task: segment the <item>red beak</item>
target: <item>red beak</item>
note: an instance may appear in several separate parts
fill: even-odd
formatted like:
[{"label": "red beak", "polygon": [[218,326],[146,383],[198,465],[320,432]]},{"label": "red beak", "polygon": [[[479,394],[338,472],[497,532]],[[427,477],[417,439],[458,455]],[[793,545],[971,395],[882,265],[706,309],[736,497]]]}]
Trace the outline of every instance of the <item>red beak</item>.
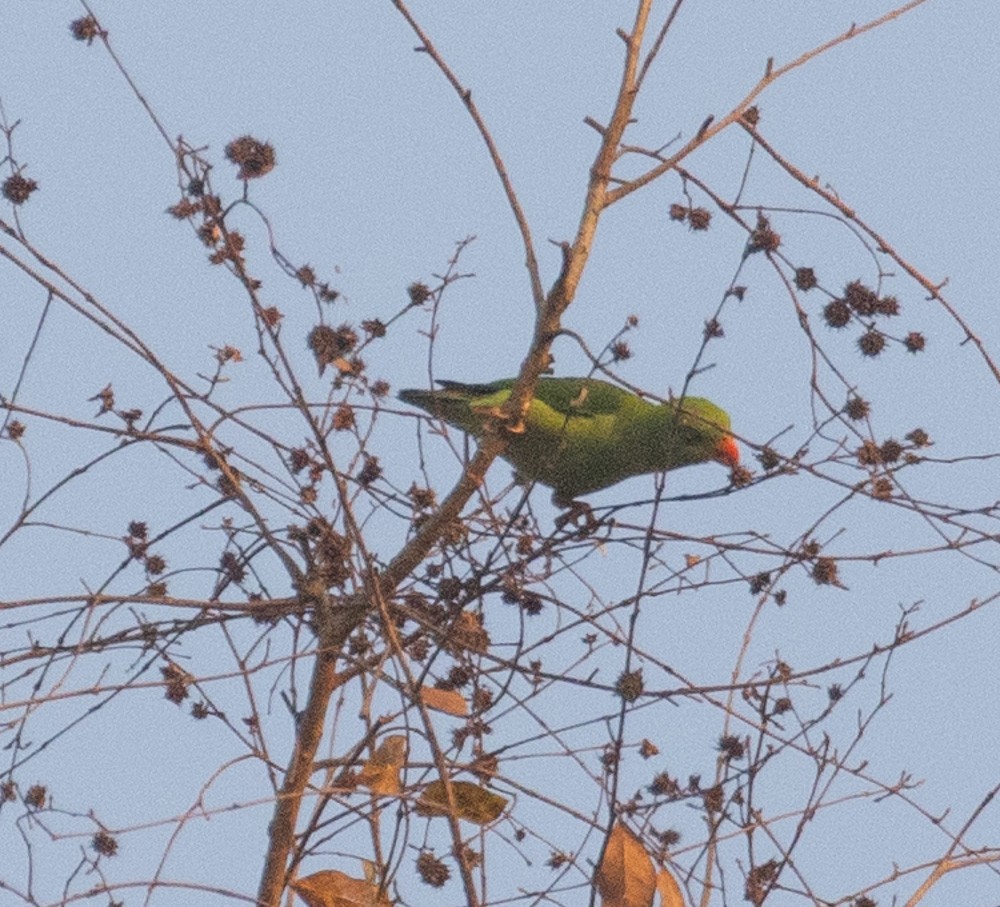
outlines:
[{"label": "red beak", "polygon": [[734,437],[726,435],[719,443],[715,451],[715,459],[727,466],[734,468],[738,466],[740,462],[740,453],[738,443]]}]

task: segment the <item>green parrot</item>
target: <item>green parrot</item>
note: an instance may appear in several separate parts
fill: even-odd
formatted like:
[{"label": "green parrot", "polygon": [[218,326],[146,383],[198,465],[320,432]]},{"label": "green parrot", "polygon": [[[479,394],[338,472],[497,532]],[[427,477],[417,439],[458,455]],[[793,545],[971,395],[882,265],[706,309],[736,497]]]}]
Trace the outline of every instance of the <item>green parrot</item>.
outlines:
[{"label": "green parrot", "polygon": [[[540,378],[522,425],[511,432],[504,456],[515,468],[520,481],[538,481],[552,488],[554,503],[568,507],[578,497],[610,486],[632,476],[674,469],[713,460],[735,468],[739,463],[739,445],[729,432],[730,420],[726,412],[706,399],[690,397],[661,404],[651,403],[613,384],[593,378],[546,378]],[[481,434],[485,422],[509,399],[514,378],[483,384],[468,384],[440,380],[441,390],[402,389],[399,398],[476,437]]]}]

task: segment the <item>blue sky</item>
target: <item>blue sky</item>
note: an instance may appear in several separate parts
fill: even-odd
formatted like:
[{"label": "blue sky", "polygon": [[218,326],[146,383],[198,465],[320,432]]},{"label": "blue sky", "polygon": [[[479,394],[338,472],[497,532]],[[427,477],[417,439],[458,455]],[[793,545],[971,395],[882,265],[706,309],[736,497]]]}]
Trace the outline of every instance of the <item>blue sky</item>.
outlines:
[{"label": "blue sky", "polygon": [[[433,370],[438,377],[477,380],[514,375],[531,336],[532,312],[523,249],[487,156],[461,104],[390,4],[203,4],[177,1],[168,5],[95,4],[119,55],[169,134],[207,148],[217,189],[233,199],[242,191],[221,149],[245,132],[275,143],[279,166],[249,189],[286,256],[311,266],[345,296],[331,322],[389,316],[404,304],[407,284],[443,272],[457,242],[474,235],[458,266],[472,275],[449,288],[440,311]],[[834,192],[944,292],[990,352],[999,354],[1000,209],[997,8],[992,2],[928,3],[792,72],[760,97],[761,132],[787,159]],[[15,5],[0,35],[0,99],[14,131],[15,155],[42,188],[18,214],[28,236],[190,379],[211,368],[210,344],[234,343],[247,358],[223,399],[237,401],[266,379],[238,285],[206,259],[190,230],[162,212],[178,198],[172,155],[106,54],[69,39],[68,23],[83,13],[76,3]],[[412,9],[473,96],[496,139],[530,222],[546,287],[559,271],[558,243],[572,238],[597,137],[582,119],[605,119],[617,85],[627,5],[434,3]],[[751,256],[738,273],[747,295],[723,310],[725,337],[708,348],[711,366],[691,388],[725,406],[743,439],[791,454],[805,443],[817,471],[768,481],[717,500],[666,504],[657,525],[694,538],[753,532],[789,546],[837,500],[858,472],[827,461],[849,429],[835,422],[824,439],[813,438],[812,356],[785,288],[762,256]],[[901,507],[864,500],[839,509],[814,532],[842,562],[843,589],[816,586],[803,570],[788,573],[788,605],[763,607],[740,676],[750,677],[778,655],[799,670],[891,641],[901,609],[921,603],[908,625],[921,630],[997,593],[996,540],[975,547],[976,563],[957,551],[868,562],[871,553],[936,546],[950,529]],[[620,376],[657,394],[680,390],[710,318],[741,264],[745,236],[718,212],[706,234],[669,222],[668,206],[684,199],[680,181],[672,174],[605,213],[586,278],[564,323],[599,350],[632,313],[640,319]],[[881,289],[898,296],[904,310],[893,330],[924,332],[928,350],[915,357],[896,347],[875,360],[861,357],[853,330],[835,333],[822,324],[820,291],[800,296],[816,335],[850,385],[873,404],[872,431],[878,442],[923,427],[933,439],[932,459],[901,478],[911,499],[985,509],[998,500],[996,460],[967,458],[1000,453],[997,382],[952,319],[895,266]],[[892,695],[857,753],[884,780],[906,770],[924,781],[914,798],[955,830],[994,783],[999,729],[996,604],[895,652],[888,681]],[[688,0],[638,103],[630,143],[654,147],[691,136],[708,115],[725,115],[765,70],[891,8],[888,3]],[[75,808],[89,784],[107,788],[104,810],[123,826],[180,809],[233,744],[225,735],[194,748],[187,717],[167,710],[156,688],[145,692],[154,719],[106,753],[112,718],[82,724],[66,744],[89,768],[74,773],[54,754],[35,761]],[[55,307],[24,380],[20,402],[84,418],[97,407],[86,400],[112,380],[122,404],[152,408],[163,387],[77,316]],[[658,598],[641,619],[646,647],[682,674],[705,684],[728,682],[755,602],[735,581],[696,595]],[[851,890],[841,868],[824,865],[835,848],[862,882],[943,853],[947,839],[906,808],[863,803],[811,828],[802,869],[837,892]],[[876,281],[876,262],[848,228],[758,151],[751,162],[743,202],[768,207],[790,261],[814,267],[824,288],[836,293],[850,280]],[[76,594],[103,578],[122,554],[106,541],[38,530],[0,547],[0,601],[54,592]],[[117,537],[134,509],[167,516],[183,496],[184,476],[138,458],[61,496],[58,518]],[[316,310],[267,257],[267,234],[251,211],[235,214],[270,303],[282,309],[313,393],[324,394],[303,342]],[[0,393],[10,393],[45,300],[22,274],[0,265]],[[690,705],[650,709],[671,770],[684,776],[701,766],[723,723],[720,708]],[[368,365],[396,389],[427,383],[426,316],[416,313],[372,352]],[[746,133],[731,128],[685,163],[726,199],[739,187],[750,147]],[[42,488],[103,443],[32,424],[32,488]],[[922,903],[1000,905],[1000,876],[984,867],[951,874]],[[229,885],[251,891],[257,869],[239,858],[258,846],[269,807],[261,805],[227,828]],[[377,426],[388,472],[402,489],[418,476],[412,419],[385,419]],[[589,582],[608,601],[637,584],[637,558],[616,546],[591,554]],[[4,528],[20,506],[26,473],[19,452],[0,446],[0,520]],[[241,763],[213,793],[217,803],[266,797],[259,773]],[[848,739],[857,716],[877,702],[880,661],[831,725]],[[667,496],[695,495],[723,484],[719,470],[701,467],[670,475]],[[219,836],[192,821],[174,852],[172,870]],[[457,478],[460,464],[440,445],[428,470],[441,496]],[[594,497],[595,506],[651,497],[653,482],[646,477]],[[140,878],[164,842],[138,834],[124,840]],[[588,363],[569,340],[555,346],[557,374],[582,374]],[[1000,847],[996,808],[974,825],[970,845]],[[873,893],[882,905],[912,895],[920,873]],[[808,777],[794,774],[767,781],[792,806]],[[833,671],[801,693],[803,708],[823,702]],[[40,728],[58,726],[74,714],[72,702],[38,719]],[[498,724],[497,735],[515,741],[526,733],[514,714]],[[985,533],[997,534],[996,512],[961,517]],[[738,570],[772,569],[772,559],[737,554]],[[846,388],[821,367],[820,386],[846,399]],[[387,528],[376,553],[389,558],[398,539]],[[489,475],[493,492],[510,477],[500,462]],[[536,510],[550,521],[546,493],[538,489]],[[207,640],[188,654],[212,659]],[[0,816],[0,841],[17,834]],[[635,509],[628,516],[640,528],[649,512]],[[149,748],[164,756],[144,773]],[[23,627],[2,630],[23,645]],[[181,903],[164,891],[152,903]],[[720,562],[713,577],[737,575]],[[613,652],[602,677],[613,683]]]}]

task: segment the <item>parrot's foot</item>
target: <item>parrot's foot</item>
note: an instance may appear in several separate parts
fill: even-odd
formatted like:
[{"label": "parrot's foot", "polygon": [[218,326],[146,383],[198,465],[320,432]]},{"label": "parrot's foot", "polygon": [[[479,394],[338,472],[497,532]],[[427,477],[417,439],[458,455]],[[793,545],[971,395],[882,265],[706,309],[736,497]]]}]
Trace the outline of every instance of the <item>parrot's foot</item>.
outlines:
[{"label": "parrot's foot", "polygon": [[484,419],[492,419],[497,421],[508,432],[512,434],[523,434],[526,430],[526,426],[523,419],[515,422],[498,406],[470,406],[471,411],[476,415]]},{"label": "parrot's foot", "polygon": [[594,532],[600,525],[600,521],[594,514],[592,507],[584,501],[572,500],[568,501],[555,501],[559,505],[567,509],[555,519],[555,525],[558,530],[571,523],[575,526],[579,526],[582,520],[583,528],[588,534]]}]

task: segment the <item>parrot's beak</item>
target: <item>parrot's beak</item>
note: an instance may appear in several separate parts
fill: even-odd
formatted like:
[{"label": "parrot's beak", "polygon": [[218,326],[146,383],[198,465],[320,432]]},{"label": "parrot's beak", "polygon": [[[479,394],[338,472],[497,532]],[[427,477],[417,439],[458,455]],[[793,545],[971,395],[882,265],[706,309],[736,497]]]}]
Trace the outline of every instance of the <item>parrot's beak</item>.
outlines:
[{"label": "parrot's beak", "polygon": [[715,451],[715,459],[719,462],[731,468],[737,467],[740,463],[740,453],[738,444],[735,438],[727,435],[721,439]]}]

